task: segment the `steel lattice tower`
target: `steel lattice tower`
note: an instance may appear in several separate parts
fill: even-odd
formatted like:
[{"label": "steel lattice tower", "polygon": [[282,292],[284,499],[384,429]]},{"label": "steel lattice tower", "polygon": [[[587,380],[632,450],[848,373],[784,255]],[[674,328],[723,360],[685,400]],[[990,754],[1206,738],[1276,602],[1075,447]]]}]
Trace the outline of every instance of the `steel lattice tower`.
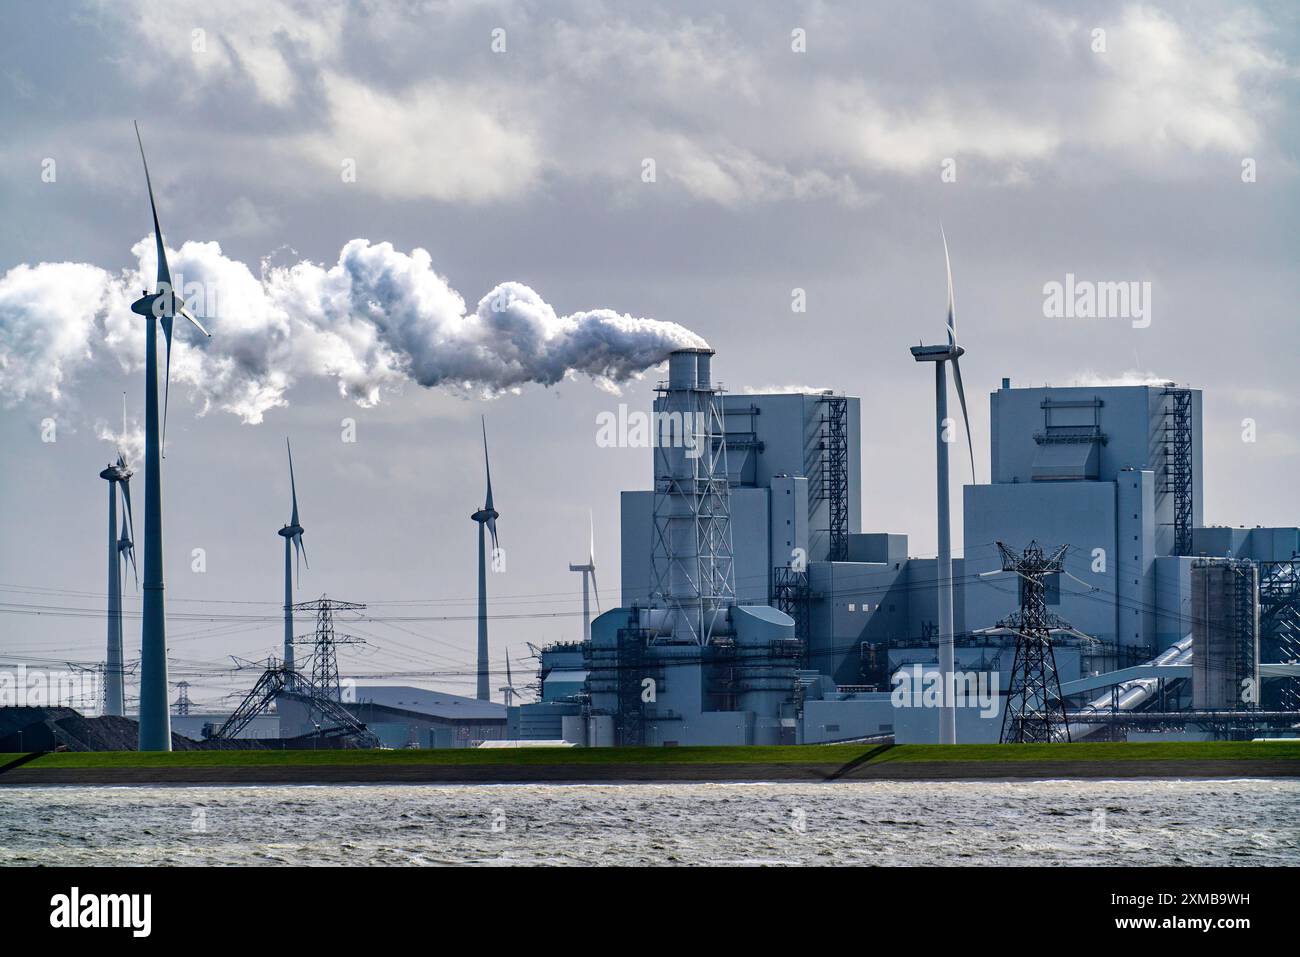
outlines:
[{"label": "steel lattice tower", "polygon": [[1165,412],[1164,439],[1165,462],[1163,491],[1173,495],[1174,522],[1174,555],[1192,555],[1192,541],[1194,476],[1192,458],[1193,447],[1192,424],[1192,395],[1190,389],[1171,388],[1164,391],[1171,400]]},{"label": "steel lattice tower", "polygon": [[1020,609],[1001,624],[1016,631],[1014,663],[1004,712],[1000,743],[1028,743],[1070,739],[1051,638],[1050,629],[1055,620],[1046,607],[1045,577],[1062,573],[1064,556],[1069,546],[1062,545],[1049,558],[1035,541],[1031,541],[1022,554],[1018,555],[1001,542],[996,543],[1003,559],[1002,571],[1016,572],[1020,580]]},{"label": "steel lattice tower", "polygon": [[190,684],[186,681],[182,681],[177,684],[178,696],[175,705],[175,712],[177,716],[189,716],[192,704],[189,696],[189,690]]},{"label": "steel lattice tower", "polygon": [[826,392],[819,400],[827,409],[821,418],[822,436],[819,445],[821,456],[821,496],[828,504],[828,561],[843,561],[847,557],[849,496],[848,489],[848,459],[849,451],[847,417],[847,398]]},{"label": "steel lattice tower", "polygon": [[336,610],[360,610],[366,608],[365,604],[334,600],[323,596],[317,600],[292,605],[294,611],[316,611],[317,623],[315,632],[310,640],[313,645],[311,684],[315,695],[336,702],[341,701],[341,685],[338,671],[336,646],[340,644],[353,644],[364,643],[363,639],[349,635],[335,633],[333,617]]},{"label": "steel lattice tower", "polygon": [[714,629],[735,600],[729,485],[721,389],[710,380],[712,349],[677,350],[669,355],[669,380],[657,386],[659,397],[655,403],[655,476],[650,599],[667,613],[660,634],[678,642],[711,643]]}]

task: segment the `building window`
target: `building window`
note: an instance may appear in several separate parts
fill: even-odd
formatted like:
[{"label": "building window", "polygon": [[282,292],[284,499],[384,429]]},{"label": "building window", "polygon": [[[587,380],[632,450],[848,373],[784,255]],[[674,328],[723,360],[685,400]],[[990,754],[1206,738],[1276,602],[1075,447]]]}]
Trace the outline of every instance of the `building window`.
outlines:
[{"label": "building window", "polygon": [[847,612],[856,612],[856,607],[855,603],[848,603],[847,608]]}]

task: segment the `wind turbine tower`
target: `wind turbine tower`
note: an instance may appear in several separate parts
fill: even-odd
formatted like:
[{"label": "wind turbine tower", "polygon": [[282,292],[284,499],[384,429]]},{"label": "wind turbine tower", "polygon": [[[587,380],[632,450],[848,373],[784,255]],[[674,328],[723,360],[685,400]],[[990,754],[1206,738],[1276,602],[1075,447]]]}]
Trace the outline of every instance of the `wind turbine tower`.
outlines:
[{"label": "wind turbine tower", "polygon": [[[109,483],[108,536],[107,646],[105,671],[104,714],[118,716],[124,715],[124,690],[121,601],[122,597],[121,576],[123,562],[129,558],[134,563],[133,548],[129,531],[132,522],[129,489],[129,479],[132,474],[120,450],[117,461],[107,467],[98,474]],[[120,494],[123,504],[123,513],[119,528],[117,502]]]},{"label": "wind turbine tower", "polygon": [[167,751],[172,750],[168,701],[166,624],[164,591],[162,531],[161,433],[165,428],[165,404],[160,418],[157,330],[161,325],[166,345],[166,368],[162,385],[167,388],[174,320],[177,315],[185,317],[205,335],[210,335],[175,297],[144,151],[137,124],[136,129],[150,201],[156,247],[157,271],[154,293],[145,292],[130,308],[145,319],[146,337],[145,362],[145,536],[139,727],[139,751]]},{"label": "wind turbine tower", "polygon": [[583,640],[588,643],[591,638],[590,593],[595,592],[598,615],[600,608],[599,597],[595,574],[594,551],[594,515],[589,514],[590,532],[588,561],[584,564],[574,564],[570,563],[568,567],[571,572],[580,572],[583,576],[582,582],[583,592]]},{"label": "wind turbine tower", "polygon": [[938,654],[943,693],[943,701],[940,712],[939,743],[944,744],[956,743],[956,722],[953,698],[954,646],[952,562],[950,516],[948,443],[955,441],[947,404],[946,364],[951,362],[954,381],[965,425],[971,460],[972,482],[974,478],[973,446],[958,358],[965,352],[957,343],[952,278],[946,238],[941,227],[947,272],[948,309],[946,345],[916,345],[910,350],[916,362],[933,362],[935,367],[938,540],[936,575],[938,619]]},{"label": "wind turbine tower", "polygon": [[291,449],[288,437],[286,439],[291,485],[291,517],[289,523],[279,529],[278,534],[284,538],[284,621],[283,646],[284,668],[288,674],[295,674],[294,647],[293,566],[291,551],[296,554],[300,562],[306,563],[305,548],[303,541],[304,528],[300,524]]},{"label": "wind turbine tower", "polygon": [[478,700],[490,701],[488,650],[487,601],[486,579],[487,563],[485,530],[491,536],[493,561],[495,569],[499,550],[496,521],[500,514],[494,509],[485,425],[485,419],[482,424],[484,449],[486,482],[486,503],[470,517],[478,524],[478,620],[477,677],[476,696]]}]

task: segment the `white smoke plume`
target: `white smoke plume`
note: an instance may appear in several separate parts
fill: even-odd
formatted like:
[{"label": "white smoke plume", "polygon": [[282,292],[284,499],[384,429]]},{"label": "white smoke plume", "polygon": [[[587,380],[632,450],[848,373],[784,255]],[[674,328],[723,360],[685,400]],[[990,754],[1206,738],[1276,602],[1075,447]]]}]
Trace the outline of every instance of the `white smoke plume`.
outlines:
[{"label": "white smoke plume", "polygon": [[752,395],[787,394],[818,394],[828,391],[827,387],[818,387],[799,384],[788,384],[744,386],[740,389],[741,394]]},{"label": "white smoke plume", "polygon": [[1068,382],[1069,386],[1079,387],[1150,386],[1164,386],[1172,384],[1172,380],[1150,371],[1132,368],[1115,375],[1100,374],[1089,368],[1078,373]]},{"label": "white smoke plume", "polygon": [[[531,288],[515,282],[501,283],[467,312],[465,301],[435,269],[428,253],[420,247],[403,254],[390,244],[354,239],[343,246],[337,263],[328,267],[305,261],[289,266],[261,265],[260,275],[224,255],[216,242],[188,242],[169,256],[174,284],[214,336],[205,340],[183,320],[177,321],[172,360],[172,388],[188,388],[204,411],[215,407],[257,424],[269,409],[286,404],[293,383],[312,376],[334,378],[341,393],[366,406],[379,402],[384,392],[406,383],[493,395],[531,384],[551,385],[580,374],[611,390],[665,359],[673,349],[706,346],[704,340],[681,325],[599,309],[560,316]],[[132,247],[139,266],[116,275],[91,265],[58,262],[16,266],[0,277],[0,398],[10,403],[46,396],[57,400],[100,354],[110,354],[127,372],[143,368],[144,344],[140,321],[128,308],[156,271],[151,236]]]}]

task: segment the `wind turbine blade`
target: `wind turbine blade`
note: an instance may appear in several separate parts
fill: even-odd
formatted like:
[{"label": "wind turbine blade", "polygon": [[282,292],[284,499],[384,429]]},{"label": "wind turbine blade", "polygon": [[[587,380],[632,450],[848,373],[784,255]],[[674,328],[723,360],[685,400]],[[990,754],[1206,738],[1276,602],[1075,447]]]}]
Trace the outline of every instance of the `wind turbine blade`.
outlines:
[{"label": "wind turbine blade", "polygon": [[132,569],[136,587],[138,590],[138,572],[136,567],[133,542],[128,532],[129,521],[123,523],[117,546],[119,560],[124,563],[129,562]]},{"label": "wind turbine blade", "polygon": [[305,547],[303,543],[301,533],[293,535],[292,540],[294,545],[295,551],[297,574],[299,586],[301,575],[301,567],[306,561]]},{"label": "wind turbine blade", "polygon": [[508,647],[505,649],[506,653],[505,659],[507,678],[507,686],[513,690],[513,681],[511,671]]},{"label": "wind turbine blade", "polygon": [[973,455],[973,443],[971,429],[967,409],[967,405],[962,381],[958,356],[954,355],[951,361],[954,381],[958,396],[968,441],[968,449],[970,456],[972,483],[976,482]]},{"label": "wind turbine blade", "polygon": [[135,558],[134,547],[132,543],[128,541],[120,543],[119,548],[119,558],[125,563],[129,562],[133,575],[133,579],[135,587],[138,591],[139,584]]},{"label": "wind turbine blade", "polygon": [[594,563],[590,567],[591,584],[597,607],[598,615],[601,611],[601,608],[595,570]]},{"label": "wind turbine blade", "polygon": [[299,526],[299,518],[298,505],[296,497],[296,484],[292,459],[291,446],[288,438],[286,436],[286,445],[291,476],[292,517],[291,518],[291,524],[295,526]]},{"label": "wind turbine blade", "polygon": [[175,311],[187,319],[201,332],[207,337],[211,339],[211,333],[182,305],[178,305]]},{"label": "wind turbine blade", "polygon": [[[485,468],[487,487],[485,509],[489,511],[493,510],[493,500],[490,470],[490,463],[486,436],[485,417],[481,417],[485,463]],[[495,542],[495,532],[494,525],[492,525],[494,542]]]},{"label": "wind turbine blade", "polygon": [[123,529],[125,534],[129,528],[129,537],[133,542],[134,538],[133,520],[131,501],[129,487],[129,479],[122,479],[119,483],[124,506],[126,520]]},{"label": "wind turbine blade", "polygon": [[947,327],[949,346],[954,348],[957,342],[955,320],[955,306],[951,268],[949,253],[946,241],[946,237],[941,224],[941,236],[944,248],[947,279],[947,294],[948,298]]},{"label": "wind turbine blade", "polygon": [[165,343],[164,401],[161,430],[161,456],[165,458],[165,443],[168,409],[169,405],[170,365],[174,317],[165,314],[161,319],[161,324],[164,335]]},{"label": "wind turbine blade", "polygon": [[589,546],[589,564],[594,568],[594,512],[589,508],[589,527],[590,531]]},{"label": "wind turbine blade", "polygon": [[[498,537],[495,518],[489,517],[486,522],[492,541],[492,546],[494,551],[499,548]],[[489,495],[489,503],[488,508],[491,508]]]},{"label": "wind turbine blade", "polygon": [[150,176],[138,124],[135,122],[135,130],[144,168],[150,201],[155,233],[157,261],[157,285],[154,293],[161,292],[164,286],[170,287],[171,282],[169,269],[165,253],[164,242],[159,223]]},{"label": "wind turbine blade", "polygon": [[137,591],[139,587],[139,579],[134,544],[129,542],[126,551],[126,556],[129,560],[132,569],[134,586]]}]

